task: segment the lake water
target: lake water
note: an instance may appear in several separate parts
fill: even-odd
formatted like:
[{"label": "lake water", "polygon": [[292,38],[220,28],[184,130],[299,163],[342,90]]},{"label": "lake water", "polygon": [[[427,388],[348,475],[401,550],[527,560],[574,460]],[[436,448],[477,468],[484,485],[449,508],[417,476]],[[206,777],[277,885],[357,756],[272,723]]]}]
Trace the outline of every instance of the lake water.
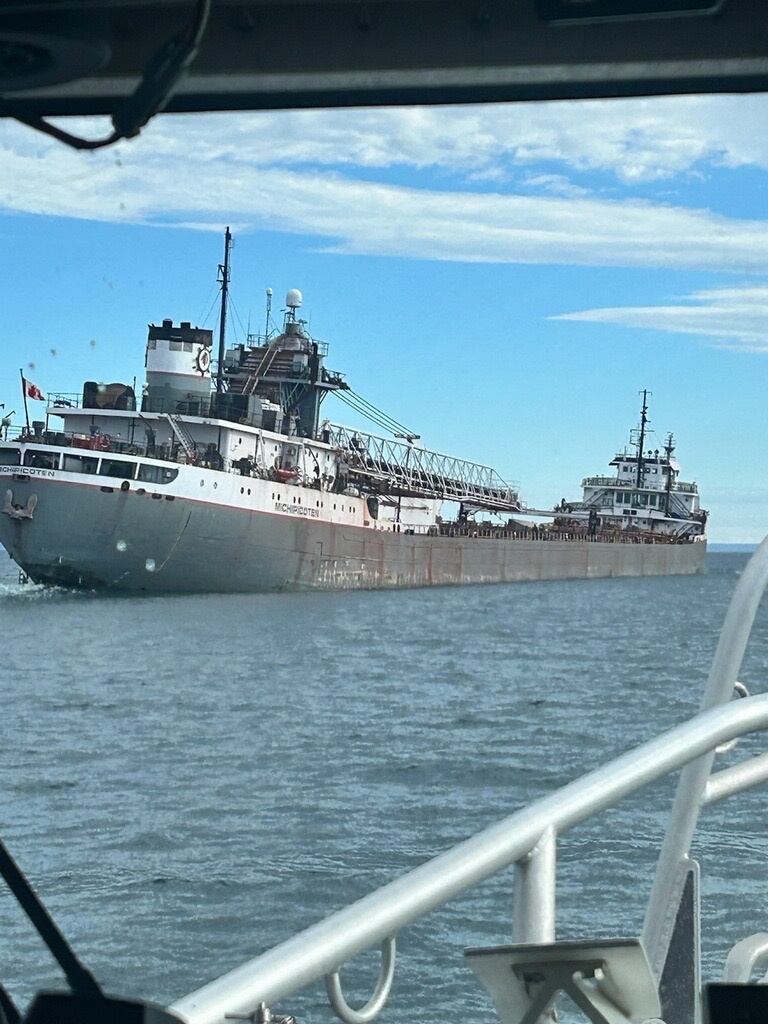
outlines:
[{"label": "lake water", "polygon": [[[50,591],[18,584],[11,562],[0,561],[2,737],[0,752],[0,833],[80,956],[108,991],[166,1004],[531,801],[689,716],[698,706],[727,605],[747,555],[710,553],[704,576],[524,584],[356,594],[125,598]],[[562,837],[558,850],[558,938],[637,936],[674,783],[666,782]],[[381,1022],[414,1016],[426,1024],[494,1015],[462,957],[463,947],[511,941],[512,875],[508,871],[400,934],[395,988]],[[763,794],[751,793],[705,811],[694,851],[702,864],[704,980],[716,980],[733,942],[768,925],[762,903],[767,845]],[[1,981],[22,1008],[36,987],[60,982],[52,961],[10,896],[0,893]],[[754,693],[764,689],[768,652],[768,610],[763,604],[740,678]],[[319,984],[279,1009],[311,1022],[334,1020]],[[378,968],[365,959],[344,974],[351,1002],[367,999]],[[744,741],[734,758],[762,747],[758,737]]]}]

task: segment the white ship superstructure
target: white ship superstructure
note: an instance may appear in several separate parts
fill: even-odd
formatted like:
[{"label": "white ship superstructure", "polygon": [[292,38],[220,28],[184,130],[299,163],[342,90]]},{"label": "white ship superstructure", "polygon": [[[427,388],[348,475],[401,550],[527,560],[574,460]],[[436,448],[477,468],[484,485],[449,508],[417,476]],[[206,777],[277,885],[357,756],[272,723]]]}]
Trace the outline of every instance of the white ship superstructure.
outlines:
[{"label": "white ship superstructure", "polygon": [[684,482],[679,479],[680,467],[674,456],[674,435],[669,434],[662,450],[644,448],[648,440],[647,394],[644,390],[640,427],[632,432],[631,445],[636,451],[624,450],[616,454],[610,464],[615,470],[615,476],[586,477],[583,481],[583,508],[596,514],[605,526],[611,521],[621,528],[630,528],[649,533],[677,538],[702,534],[707,515],[700,507],[698,489],[695,482]]}]

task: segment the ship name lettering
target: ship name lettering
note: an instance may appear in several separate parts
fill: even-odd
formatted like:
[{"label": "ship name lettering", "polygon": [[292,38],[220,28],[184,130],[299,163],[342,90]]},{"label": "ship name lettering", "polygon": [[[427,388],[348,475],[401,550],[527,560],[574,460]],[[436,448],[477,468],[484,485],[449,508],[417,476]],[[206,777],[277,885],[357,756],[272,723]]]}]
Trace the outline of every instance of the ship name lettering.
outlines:
[{"label": "ship name lettering", "polygon": [[54,470],[29,467],[13,466],[1,466],[0,471],[4,475],[49,477],[53,478],[56,474]]},{"label": "ship name lettering", "polygon": [[275,502],[275,511],[307,517],[315,518],[319,518],[319,514],[318,510],[307,506],[295,505],[290,505],[284,502]]}]

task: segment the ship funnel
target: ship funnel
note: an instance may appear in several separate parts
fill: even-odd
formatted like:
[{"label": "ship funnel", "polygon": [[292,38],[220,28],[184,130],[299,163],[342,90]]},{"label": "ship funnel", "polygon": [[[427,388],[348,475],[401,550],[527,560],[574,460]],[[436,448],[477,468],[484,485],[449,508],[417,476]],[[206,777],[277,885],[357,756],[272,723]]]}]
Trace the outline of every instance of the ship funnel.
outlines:
[{"label": "ship funnel", "polygon": [[143,397],[142,411],[189,415],[209,415],[211,384],[210,368],[212,345],[212,330],[194,327],[186,321],[175,327],[171,319],[164,319],[161,326],[150,325],[146,354],[146,392]]}]

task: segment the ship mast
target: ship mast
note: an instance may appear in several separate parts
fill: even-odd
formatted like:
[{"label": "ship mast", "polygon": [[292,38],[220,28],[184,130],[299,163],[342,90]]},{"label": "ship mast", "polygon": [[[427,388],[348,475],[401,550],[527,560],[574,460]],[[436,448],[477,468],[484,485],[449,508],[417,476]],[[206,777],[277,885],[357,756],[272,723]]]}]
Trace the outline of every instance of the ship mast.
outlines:
[{"label": "ship mast", "polygon": [[672,457],[675,447],[673,434],[669,432],[665,446],[665,453],[667,461],[667,479],[665,491],[665,511],[666,515],[670,515],[670,494],[673,482],[673,474],[671,462]]},{"label": "ship mast", "polygon": [[228,288],[230,276],[229,260],[232,243],[232,237],[228,225],[225,230],[225,242],[224,263],[218,266],[219,275],[217,280],[221,283],[221,303],[217,374],[216,379],[216,393],[222,393],[224,384],[225,339],[226,333],[226,321],[228,297]]},{"label": "ship mast", "polygon": [[648,392],[644,389],[641,393],[643,397],[643,403],[641,411],[641,417],[638,446],[637,471],[636,487],[639,489],[642,484],[642,479],[644,462],[643,457],[645,434],[645,429],[648,423],[647,414],[647,398]]}]

